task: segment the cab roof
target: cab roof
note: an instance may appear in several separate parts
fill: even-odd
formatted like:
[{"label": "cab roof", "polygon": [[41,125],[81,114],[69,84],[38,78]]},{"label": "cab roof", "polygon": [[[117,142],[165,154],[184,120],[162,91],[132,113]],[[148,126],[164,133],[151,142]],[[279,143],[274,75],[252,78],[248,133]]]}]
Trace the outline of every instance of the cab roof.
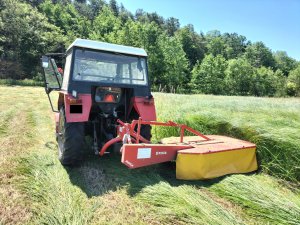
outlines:
[{"label": "cab roof", "polygon": [[147,56],[147,54],[145,50],[141,48],[138,48],[120,45],[103,42],[90,40],[84,39],[77,39],[68,47],[67,51],[74,47],[79,47],[91,49],[106,51],[111,52],[127,54],[132,55],[143,56]]}]

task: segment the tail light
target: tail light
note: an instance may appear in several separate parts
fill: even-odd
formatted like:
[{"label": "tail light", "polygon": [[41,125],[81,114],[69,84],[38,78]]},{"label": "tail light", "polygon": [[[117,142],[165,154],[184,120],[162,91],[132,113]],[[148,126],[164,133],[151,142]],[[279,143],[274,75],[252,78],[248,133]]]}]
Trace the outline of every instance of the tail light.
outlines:
[{"label": "tail light", "polygon": [[68,103],[71,104],[82,104],[82,100],[77,98],[71,97],[73,96],[68,96],[67,99]]}]

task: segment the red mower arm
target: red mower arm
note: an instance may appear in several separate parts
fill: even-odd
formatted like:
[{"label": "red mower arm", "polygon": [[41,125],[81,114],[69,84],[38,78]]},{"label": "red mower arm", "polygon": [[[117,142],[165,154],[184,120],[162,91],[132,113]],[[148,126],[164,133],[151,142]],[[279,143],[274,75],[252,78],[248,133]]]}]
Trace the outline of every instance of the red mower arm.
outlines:
[{"label": "red mower arm", "polygon": [[[143,121],[140,117],[139,120],[133,120],[131,124],[118,120],[119,125],[121,126],[118,126],[118,137],[115,138],[109,141],[101,148],[100,152],[100,156],[103,156],[106,150],[112,145],[118,142],[124,141],[123,142],[123,144],[132,144],[132,139],[134,140],[134,144],[139,144],[141,140],[144,143],[150,144],[150,141],[141,136],[140,133],[141,125],[152,125],[159,126],[176,127],[180,128],[180,143],[183,143],[184,139],[184,134],[185,130],[189,131],[191,133],[204,139],[205,140],[209,140],[211,139],[207,137],[201,133],[191,128],[186,125],[178,124],[171,121],[167,122],[147,121]],[[137,126],[137,132],[135,132],[135,128],[137,124],[138,128]]]}]

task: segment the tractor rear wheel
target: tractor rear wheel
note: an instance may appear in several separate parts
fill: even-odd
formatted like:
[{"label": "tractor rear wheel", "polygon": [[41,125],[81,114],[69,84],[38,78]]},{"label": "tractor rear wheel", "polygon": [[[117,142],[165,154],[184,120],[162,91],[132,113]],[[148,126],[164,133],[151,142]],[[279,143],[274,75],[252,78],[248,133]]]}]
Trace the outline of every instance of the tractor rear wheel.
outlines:
[{"label": "tractor rear wheel", "polygon": [[67,166],[77,165],[82,159],[84,145],[85,135],[85,130],[84,123],[80,122],[67,123],[66,121],[64,108],[63,107],[60,109],[60,113],[58,129],[58,136],[57,136],[59,152],[59,159],[62,164],[62,165]]}]

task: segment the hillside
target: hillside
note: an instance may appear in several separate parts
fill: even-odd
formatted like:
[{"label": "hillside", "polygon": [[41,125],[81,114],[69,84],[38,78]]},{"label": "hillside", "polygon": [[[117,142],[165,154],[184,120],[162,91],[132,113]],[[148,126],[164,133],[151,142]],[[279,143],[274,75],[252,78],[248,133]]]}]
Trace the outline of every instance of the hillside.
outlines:
[{"label": "hillside", "polygon": [[[181,27],[179,19],[172,17],[166,18],[155,12],[149,12],[139,9],[135,12],[131,12],[115,0],[2,0],[0,4],[0,79],[33,79],[37,81],[43,81],[39,58],[43,55],[50,52],[64,52],[76,38],[88,39],[144,48],[148,55],[150,80],[154,91],[158,91],[182,93],[199,93],[221,95],[282,96],[300,96],[300,63],[291,57],[284,51],[274,51],[261,41],[254,42],[244,35],[233,32],[221,32],[216,29],[205,33],[201,31],[202,27],[195,29],[192,23]],[[58,57],[58,66],[62,65],[64,60]],[[190,7],[198,3],[189,3]]]},{"label": "hillside", "polygon": [[[299,98],[289,99],[277,99],[242,97],[222,97],[199,95],[194,96],[180,95],[155,94],[159,119],[185,122],[205,133],[224,133],[257,141],[260,158],[262,162],[263,173],[247,175],[234,175],[209,181],[185,182],[176,180],[173,162],[130,171],[122,165],[118,156],[99,158],[89,155],[81,167],[70,169],[62,167],[57,158],[57,145],[55,140],[53,116],[43,89],[38,87],[0,86],[0,219],[0,224],[174,224],[300,224],[300,193],[296,181],[299,177],[299,131],[300,117],[299,112],[300,102]],[[163,130],[153,129],[153,133],[156,139],[173,133]],[[274,176],[294,181],[290,184]],[[270,177],[265,172],[275,175]]]}]

